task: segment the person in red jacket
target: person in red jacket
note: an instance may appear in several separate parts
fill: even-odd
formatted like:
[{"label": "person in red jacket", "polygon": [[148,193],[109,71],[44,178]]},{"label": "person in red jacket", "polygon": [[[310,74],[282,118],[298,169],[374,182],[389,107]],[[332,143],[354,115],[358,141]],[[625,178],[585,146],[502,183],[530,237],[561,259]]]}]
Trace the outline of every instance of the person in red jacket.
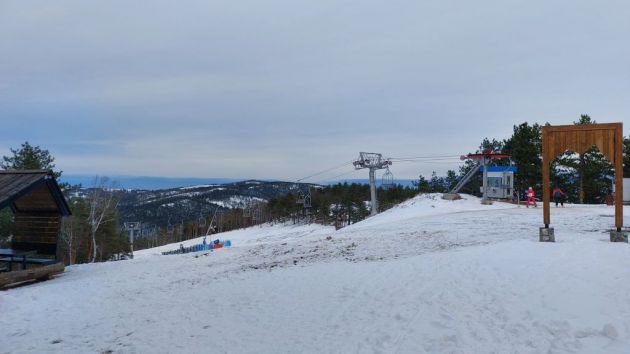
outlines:
[{"label": "person in red jacket", "polygon": [[537,207],[537,205],[535,197],[535,192],[532,187],[529,187],[527,193],[527,200],[526,205],[528,208],[530,204],[534,206],[535,207]]},{"label": "person in red jacket", "polygon": [[562,208],[563,207],[564,207],[563,201],[564,202],[565,193],[557,186],[556,185],[552,192],[553,197],[555,202],[556,207],[558,207],[559,202],[560,203]]}]

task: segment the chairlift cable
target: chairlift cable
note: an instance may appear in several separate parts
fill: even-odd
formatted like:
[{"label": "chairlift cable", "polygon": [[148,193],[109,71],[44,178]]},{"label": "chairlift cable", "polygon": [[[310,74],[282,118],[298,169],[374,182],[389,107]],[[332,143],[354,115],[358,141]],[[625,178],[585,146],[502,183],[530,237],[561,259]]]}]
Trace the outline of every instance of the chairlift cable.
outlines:
[{"label": "chairlift cable", "polygon": [[298,179],[294,182],[300,182],[325,173],[333,171],[348,165],[349,164],[353,162],[353,160],[351,160],[341,164],[331,167],[303,178]]},{"label": "chairlift cable", "polygon": [[353,170],[346,172],[330,178],[330,180],[333,180],[340,177],[351,174],[352,173],[358,171],[354,169]]},{"label": "chairlift cable", "polygon": [[[425,155],[427,156],[403,157],[388,157],[388,159],[394,162],[404,162],[427,163],[452,163],[455,159],[459,160],[461,155]],[[312,178],[341,168],[348,165],[354,161],[354,159],[325,169],[307,176],[295,180],[296,184]],[[354,170],[329,178],[331,180],[342,176],[347,175],[355,171]]]},{"label": "chairlift cable", "polygon": [[406,157],[388,157],[388,159],[393,160],[416,160],[427,159],[448,158],[458,158],[461,156],[459,155],[435,155],[431,156],[426,156]]},{"label": "chairlift cable", "polygon": [[442,158],[422,159],[393,159],[390,161],[397,162],[422,162],[441,161],[458,161],[462,159],[460,157],[454,158],[456,157],[451,157],[449,158]]},{"label": "chairlift cable", "polygon": [[428,163],[435,164],[448,164],[463,163],[462,161],[454,160],[429,160],[417,161],[411,160],[407,161],[406,160],[402,161],[395,161],[393,162],[400,163],[409,163],[424,164]]}]

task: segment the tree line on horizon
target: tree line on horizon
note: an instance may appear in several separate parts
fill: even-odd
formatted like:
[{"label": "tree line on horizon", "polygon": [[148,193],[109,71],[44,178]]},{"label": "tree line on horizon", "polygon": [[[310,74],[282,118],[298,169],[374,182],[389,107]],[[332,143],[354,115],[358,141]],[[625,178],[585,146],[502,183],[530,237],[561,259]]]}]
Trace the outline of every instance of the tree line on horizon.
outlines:
[{"label": "tree line on horizon", "polygon": [[[264,206],[264,213],[269,220],[283,222],[289,220],[309,220],[324,224],[334,224],[342,219],[347,224],[356,223],[366,218],[370,213],[370,186],[366,184],[344,182],[333,185],[311,188],[311,207],[306,211],[298,201],[301,196],[292,193],[273,198]],[[399,185],[394,185],[387,188],[380,187],[377,191],[379,211],[383,211],[415,196],[418,192],[416,188]]]}]

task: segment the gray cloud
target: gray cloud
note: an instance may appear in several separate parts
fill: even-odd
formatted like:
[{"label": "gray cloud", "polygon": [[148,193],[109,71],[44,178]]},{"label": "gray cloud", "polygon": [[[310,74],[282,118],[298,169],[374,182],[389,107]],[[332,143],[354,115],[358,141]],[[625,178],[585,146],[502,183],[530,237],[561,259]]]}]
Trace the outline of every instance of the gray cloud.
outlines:
[{"label": "gray cloud", "polygon": [[[630,111],[627,101],[630,85],[628,36],[630,32],[630,5],[621,1],[475,1],[246,1],[235,2],[209,1],[92,2],[80,1],[5,1],[0,4],[0,93],[1,147],[15,146],[25,139],[46,147],[56,154],[58,165],[68,173],[82,173],[279,178],[298,178],[355,157],[360,150],[380,151],[389,156],[456,155],[474,150],[483,137],[508,137],[514,124],[533,122],[569,123],[585,112],[599,121],[627,121]],[[458,167],[455,163],[400,164],[392,168],[397,177],[410,177]]]}]

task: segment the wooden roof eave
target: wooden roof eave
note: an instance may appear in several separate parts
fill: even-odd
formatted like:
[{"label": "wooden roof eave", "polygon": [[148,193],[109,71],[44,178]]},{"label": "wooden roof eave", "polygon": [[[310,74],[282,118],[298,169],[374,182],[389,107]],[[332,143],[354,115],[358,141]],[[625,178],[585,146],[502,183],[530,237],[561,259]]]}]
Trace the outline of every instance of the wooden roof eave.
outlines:
[{"label": "wooden roof eave", "polygon": [[10,206],[13,212],[17,210],[15,203],[16,201],[30,192],[41,184],[44,178],[39,179],[34,181],[29,185],[5,200],[0,203],[0,209],[4,209],[5,207]]},{"label": "wooden roof eave", "polygon": [[62,216],[68,216],[72,215],[70,208],[59,186],[54,177],[51,175],[46,177],[46,183],[59,209]]},{"label": "wooden roof eave", "polygon": [[54,177],[52,170],[48,173],[30,183],[30,184],[13,195],[0,203],[0,210],[8,206],[9,206],[14,213],[21,211],[16,207],[16,201],[44,183],[50,192],[59,212],[63,216],[72,216],[70,208],[66,201],[60,188]]}]

